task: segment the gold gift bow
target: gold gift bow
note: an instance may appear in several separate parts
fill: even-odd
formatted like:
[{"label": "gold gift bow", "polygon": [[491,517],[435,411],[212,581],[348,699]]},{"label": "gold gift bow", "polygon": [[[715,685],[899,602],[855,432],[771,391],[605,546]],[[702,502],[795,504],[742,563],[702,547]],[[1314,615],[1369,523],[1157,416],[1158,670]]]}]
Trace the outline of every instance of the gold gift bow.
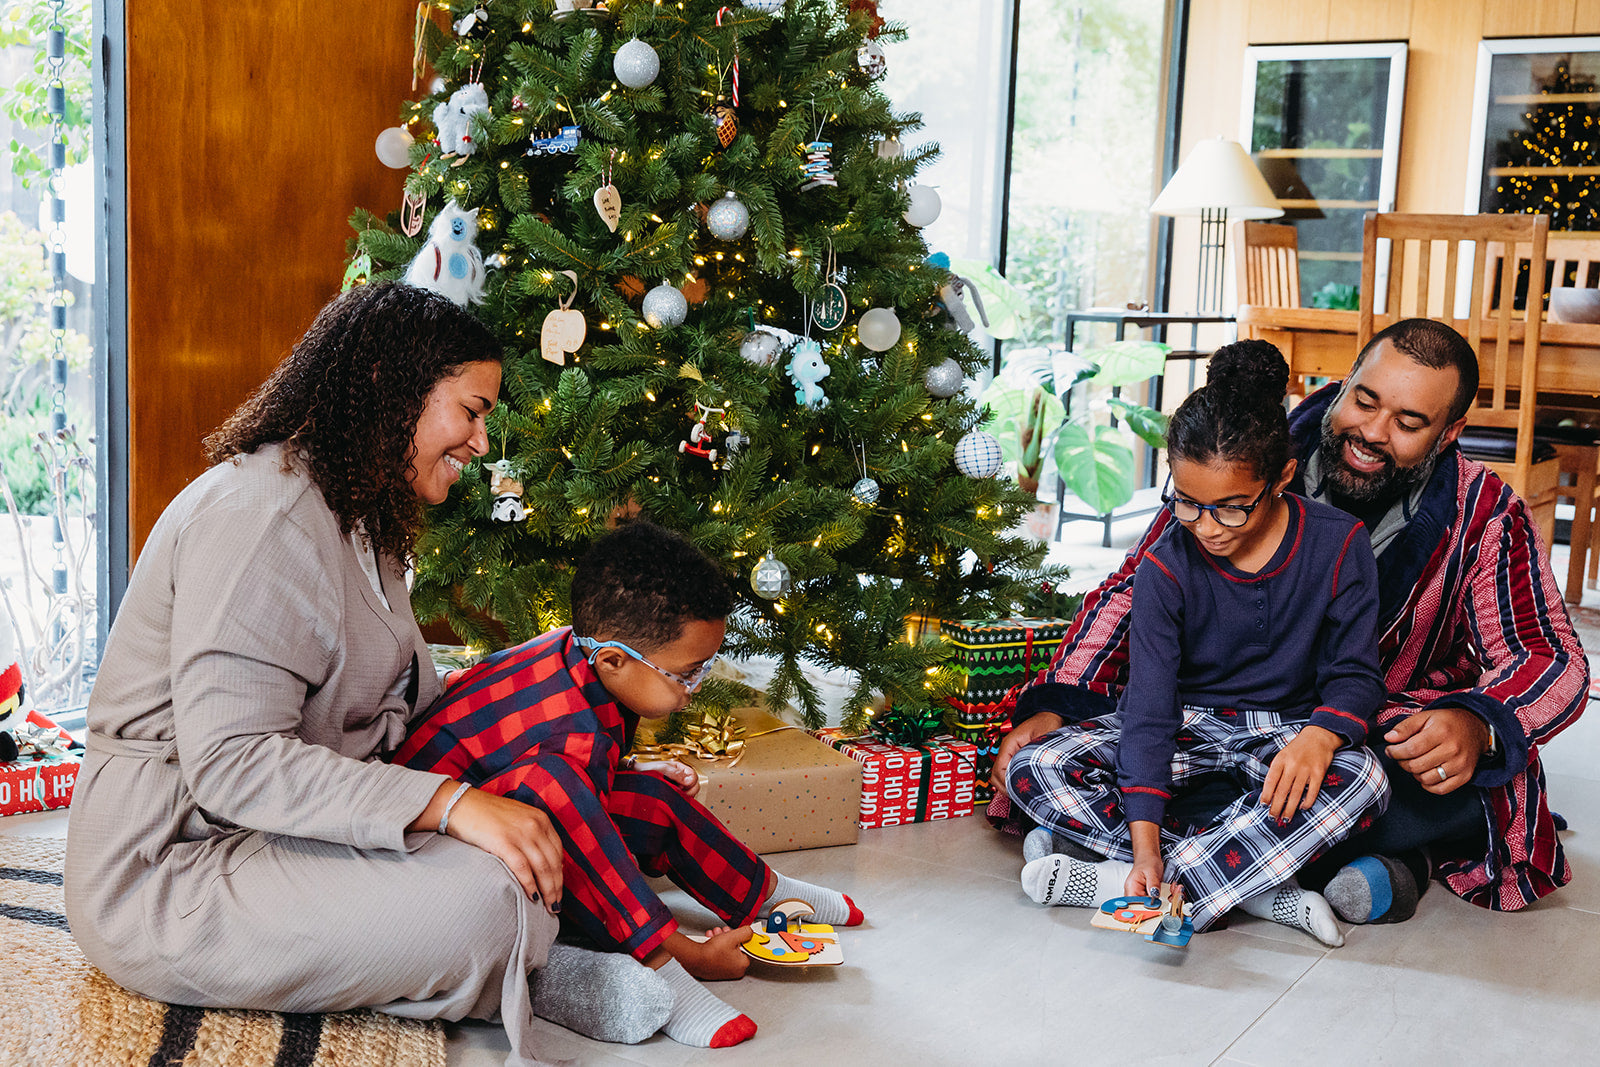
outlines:
[{"label": "gold gift bow", "polygon": [[748,739],[795,728],[784,722],[747,734],[745,726],[730,713],[715,718],[709,717],[685,727],[686,741],[672,744],[637,744],[631,754],[640,759],[682,759],[691,757],[710,763],[728,760],[729,770],[736,766],[743,757]]}]

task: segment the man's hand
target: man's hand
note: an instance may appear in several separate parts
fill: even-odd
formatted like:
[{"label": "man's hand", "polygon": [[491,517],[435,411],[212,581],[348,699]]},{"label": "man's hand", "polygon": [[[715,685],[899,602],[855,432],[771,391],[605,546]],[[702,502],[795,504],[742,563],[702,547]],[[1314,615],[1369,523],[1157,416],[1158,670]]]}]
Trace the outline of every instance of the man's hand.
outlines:
[{"label": "man's hand", "polygon": [[1269,807],[1271,816],[1279,823],[1285,822],[1298,810],[1309,809],[1317,797],[1331,760],[1344,740],[1340,736],[1322,727],[1308,724],[1274,756],[1261,791],[1261,803]]},{"label": "man's hand", "polygon": [[1490,746],[1490,728],[1472,712],[1459,708],[1433,708],[1419,711],[1396,723],[1383,737],[1388,743],[1387,753],[1427,791],[1436,795],[1446,795],[1469,783],[1476,772],[1478,761]]},{"label": "man's hand", "polygon": [[997,791],[1006,792],[1005,776],[1011,759],[1023,746],[1064,725],[1064,717],[1052,712],[1040,712],[1028,719],[1005,736],[1000,742],[992,767],[990,783]]},{"label": "man's hand", "polygon": [[699,774],[687,765],[677,760],[652,761],[636,760],[632,768],[637,771],[657,774],[667,779],[688,798],[695,798],[700,788]]}]

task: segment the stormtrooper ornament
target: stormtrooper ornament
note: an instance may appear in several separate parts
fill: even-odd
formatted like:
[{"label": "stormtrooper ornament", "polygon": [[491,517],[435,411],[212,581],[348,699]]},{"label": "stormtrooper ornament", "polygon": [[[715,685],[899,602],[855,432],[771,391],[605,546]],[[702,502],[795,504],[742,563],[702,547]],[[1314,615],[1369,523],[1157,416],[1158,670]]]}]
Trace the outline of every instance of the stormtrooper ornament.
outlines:
[{"label": "stormtrooper ornament", "polygon": [[527,512],[522,496],[524,487],[520,480],[512,475],[510,462],[503,458],[487,465],[490,476],[490,484],[494,497],[490,518],[497,522],[520,522],[524,520]]}]

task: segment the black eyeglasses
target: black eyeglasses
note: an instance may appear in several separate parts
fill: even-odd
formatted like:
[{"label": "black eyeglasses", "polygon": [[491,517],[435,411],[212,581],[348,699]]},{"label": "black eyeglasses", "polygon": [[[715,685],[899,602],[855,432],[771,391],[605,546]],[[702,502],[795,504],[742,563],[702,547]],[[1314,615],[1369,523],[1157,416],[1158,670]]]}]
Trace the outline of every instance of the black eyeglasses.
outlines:
[{"label": "black eyeglasses", "polygon": [[1170,493],[1171,479],[1170,473],[1160,498],[1179,522],[1190,524],[1197,522],[1203,513],[1209,512],[1219,525],[1230,528],[1242,527],[1247,523],[1251,514],[1261,503],[1271,487],[1269,482],[1251,503],[1242,505],[1221,505],[1199,504]]}]

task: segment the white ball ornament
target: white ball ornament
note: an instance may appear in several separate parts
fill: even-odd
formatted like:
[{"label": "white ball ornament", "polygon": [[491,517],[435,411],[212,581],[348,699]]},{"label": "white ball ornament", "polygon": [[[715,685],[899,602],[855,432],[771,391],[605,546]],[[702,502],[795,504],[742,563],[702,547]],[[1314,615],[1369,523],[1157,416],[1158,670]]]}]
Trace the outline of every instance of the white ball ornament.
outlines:
[{"label": "white ball ornament", "polygon": [[740,344],[740,354],[743,359],[758,366],[769,367],[775,362],[782,347],[782,342],[778,335],[767,330],[757,329],[747,334]]},{"label": "white ball ornament", "polygon": [[910,202],[903,216],[906,222],[917,227],[925,227],[936,221],[941,212],[942,202],[937,192],[930,187],[914,183],[907,190]]},{"label": "white ball ornament", "polygon": [[394,169],[406,169],[409,165],[409,150],[414,140],[405,127],[398,126],[385,129],[376,137],[375,150],[378,159],[387,167]]},{"label": "white ball ornament", "polygon": [[615,54],[613,66],[618,81],[628,88],[641,89],[651,84],[656,78],[660,69],[660,60],[655,50],[647,43],[635,37],[623,44]]},{"label": "white ball ornament", "polygon": [[974,430],[964,435],[956,445],[954,458],[957,469],[964,475],[974,478],[985,478],[993,476],[999,469],[1002,462],[1001,446],[994,436],[984,431]]},{"label": "white ball ornament", "polygon": [[739,240],[748,231],[750,216],[747,207],[738,199],[733,191],[728,191],[725,196],[712,203],[707,212],[706,219],[707,228],[713,236],[721,240],[730,242]]},{"label": "white ball ornament", "polygon": [[662,283],[646,293],[642,303],[642,314],[649,326],[656,329],[678,326],[684,322],[687,315],[688,301],[682,292],[670,284]]},{"label": "white ball ornament", "polygon": [[925,385],[931,395],[940,398],[952,397],[962,389],[965,378],[964,372],[959,363],[952,358],[948,358],[928,369],[924,375]]},{"label": "white ball ornament", "polygon": [[897,343],[901,334],[901,323],[893,311],[886,308],[872,308],[864,313],[858,323],[857,331],[859,339],[864,346],[874,351],[886,351]]}]

